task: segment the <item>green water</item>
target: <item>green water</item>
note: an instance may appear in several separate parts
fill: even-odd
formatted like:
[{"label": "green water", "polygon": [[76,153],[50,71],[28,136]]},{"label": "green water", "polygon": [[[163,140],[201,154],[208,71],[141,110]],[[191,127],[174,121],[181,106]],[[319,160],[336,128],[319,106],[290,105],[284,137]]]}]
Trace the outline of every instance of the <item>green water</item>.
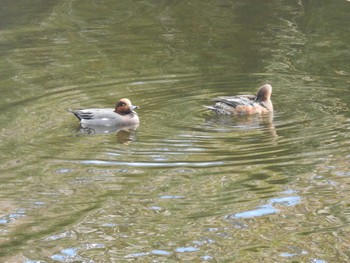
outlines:
[{"label": "green water", "polygon": [[[350,145],[349,135],[350,39],[350,1],[79,1],[2,1],[0,9],[0,139],[0,258],[2,262],[316,262],[349,262],[349,251]],[[92,107],[113,107],[115,102],[121,97],[128,97],[139,108],[140,125],[135,132],[113,131],[103,134],[94,134],[80,129],[77,119],[66,109]],[[240,118],[213,115],[204,109],[214,97],[252,93],[264,82],[273,85],[272,100],[276,111],[272,121],[268,116]]]}]

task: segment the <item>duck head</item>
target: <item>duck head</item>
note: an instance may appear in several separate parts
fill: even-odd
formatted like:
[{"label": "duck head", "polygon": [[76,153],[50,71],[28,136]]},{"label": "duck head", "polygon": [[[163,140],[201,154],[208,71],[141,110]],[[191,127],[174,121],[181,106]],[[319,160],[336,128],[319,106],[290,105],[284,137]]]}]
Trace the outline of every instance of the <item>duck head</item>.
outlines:
[{"label": "duck head", "polygon": [[132,113],[136,114],[137,113],[133,111],[138,108],[140,107],[132,105],[131,101],[130,100],[126,98],[122,98],[116,103],[115,112],[122,115],[126,115]]}]

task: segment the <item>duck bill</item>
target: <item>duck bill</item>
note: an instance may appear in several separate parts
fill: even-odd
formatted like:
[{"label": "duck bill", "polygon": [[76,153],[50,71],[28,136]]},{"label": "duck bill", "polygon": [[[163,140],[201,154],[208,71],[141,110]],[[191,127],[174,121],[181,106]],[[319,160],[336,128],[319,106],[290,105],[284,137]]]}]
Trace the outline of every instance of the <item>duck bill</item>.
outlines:
[{"label": "duck bill", "polygon": [[133,104],[130,108],[133,114],[137,115],[137,111],[136,113],[134,110],[139,108],[139,106],[134,106]]}]

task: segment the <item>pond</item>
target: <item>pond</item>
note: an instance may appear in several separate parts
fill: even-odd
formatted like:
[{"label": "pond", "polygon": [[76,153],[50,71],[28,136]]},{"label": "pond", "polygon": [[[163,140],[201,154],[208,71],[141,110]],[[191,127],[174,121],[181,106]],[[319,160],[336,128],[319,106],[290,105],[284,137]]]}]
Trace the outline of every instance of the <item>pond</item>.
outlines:
[{"label": "pond", "polygon": [[[350,114],[349,110],[350,66],[350,2],[345,0],[329,1],[240,1],[110,1],[48,0],[26,1],[3,1],[0,11],[1,130],[0,187],[0,258],[2,262],[310,262],[348,262],[350,258],[349,248],[350,220]],[[68,109],[114,107],[115,102],[124,97],[129,98],[138,108],[140,124],[135,130],[97,129],[83,129]],[[274,115],[236,117],[215,115],[204,108],[216,97],[256,93],[258,86],[269,82],[273,88]]]}]

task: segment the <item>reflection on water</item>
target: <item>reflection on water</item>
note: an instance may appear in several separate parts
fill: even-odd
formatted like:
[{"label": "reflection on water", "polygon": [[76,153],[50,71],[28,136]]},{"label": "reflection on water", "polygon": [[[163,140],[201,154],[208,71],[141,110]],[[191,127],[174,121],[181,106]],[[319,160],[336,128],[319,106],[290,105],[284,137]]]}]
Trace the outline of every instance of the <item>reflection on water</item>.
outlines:
[{"label": "reflection on water", "polygon": [[[350,7],[348,1],[201,1],[197,3],[189,1],[142,2],[91,1],[58,1],[4,1],[1,8],[0,55],[1,86],[0,109],[1,182],[0,187],[0,262],[118,262],[138,260],[144,262],[348,262],[349,210],[347,201],[350,197],[349,178],[349,61],[350,26],[347,17]],[[74,132],[76,122],[66,115],[65,109],[87,105],[103,106],[120,97],[128,97],[142,105],[139,127],[81,127]],[[203,110],[211,98],[233,94],[245,94],[258,84],[268,82],[273,84],[275,114],[244,116],[219,116]]]},{"label": "reflection on water", "polygon": [[206,118],[205,125],[213,127],[218,127],[218,129],[225,129],[225,127],[234,127],[238,129],[244,130],[257,129],[268,132],[272,136],[278,136],[274,123],[273,124],[274,114],[272,113],[268,114],[258,115],[257,114],[249,115],[225,115],[215,114],[211,116]]},{"label": "reflection on water", "polygon": [[81,124],[79,127],[78,131],[84,134],[108,134],[112,133],[116,134],[118,143],[127,144],[135,140],[136,136],[136,132],[137,128],[140,125],[120,126],[111,126],[95,125],[91,125]]},{"label": "reflection on water", "polygon": [[278,213],[279,211],[278,209],[273,206],[275,205],[288,206],[292,206],[296,205],[300,203],[300,197],[296,196],[290,196],[288,197],[277,198],[273,198],[267,202],[269,203],[267,204],[262,205],[257,208],[257,209],[238,213],[226,216],[225,219],[246,218],[250,218],[262,216],[272,214]]}]

